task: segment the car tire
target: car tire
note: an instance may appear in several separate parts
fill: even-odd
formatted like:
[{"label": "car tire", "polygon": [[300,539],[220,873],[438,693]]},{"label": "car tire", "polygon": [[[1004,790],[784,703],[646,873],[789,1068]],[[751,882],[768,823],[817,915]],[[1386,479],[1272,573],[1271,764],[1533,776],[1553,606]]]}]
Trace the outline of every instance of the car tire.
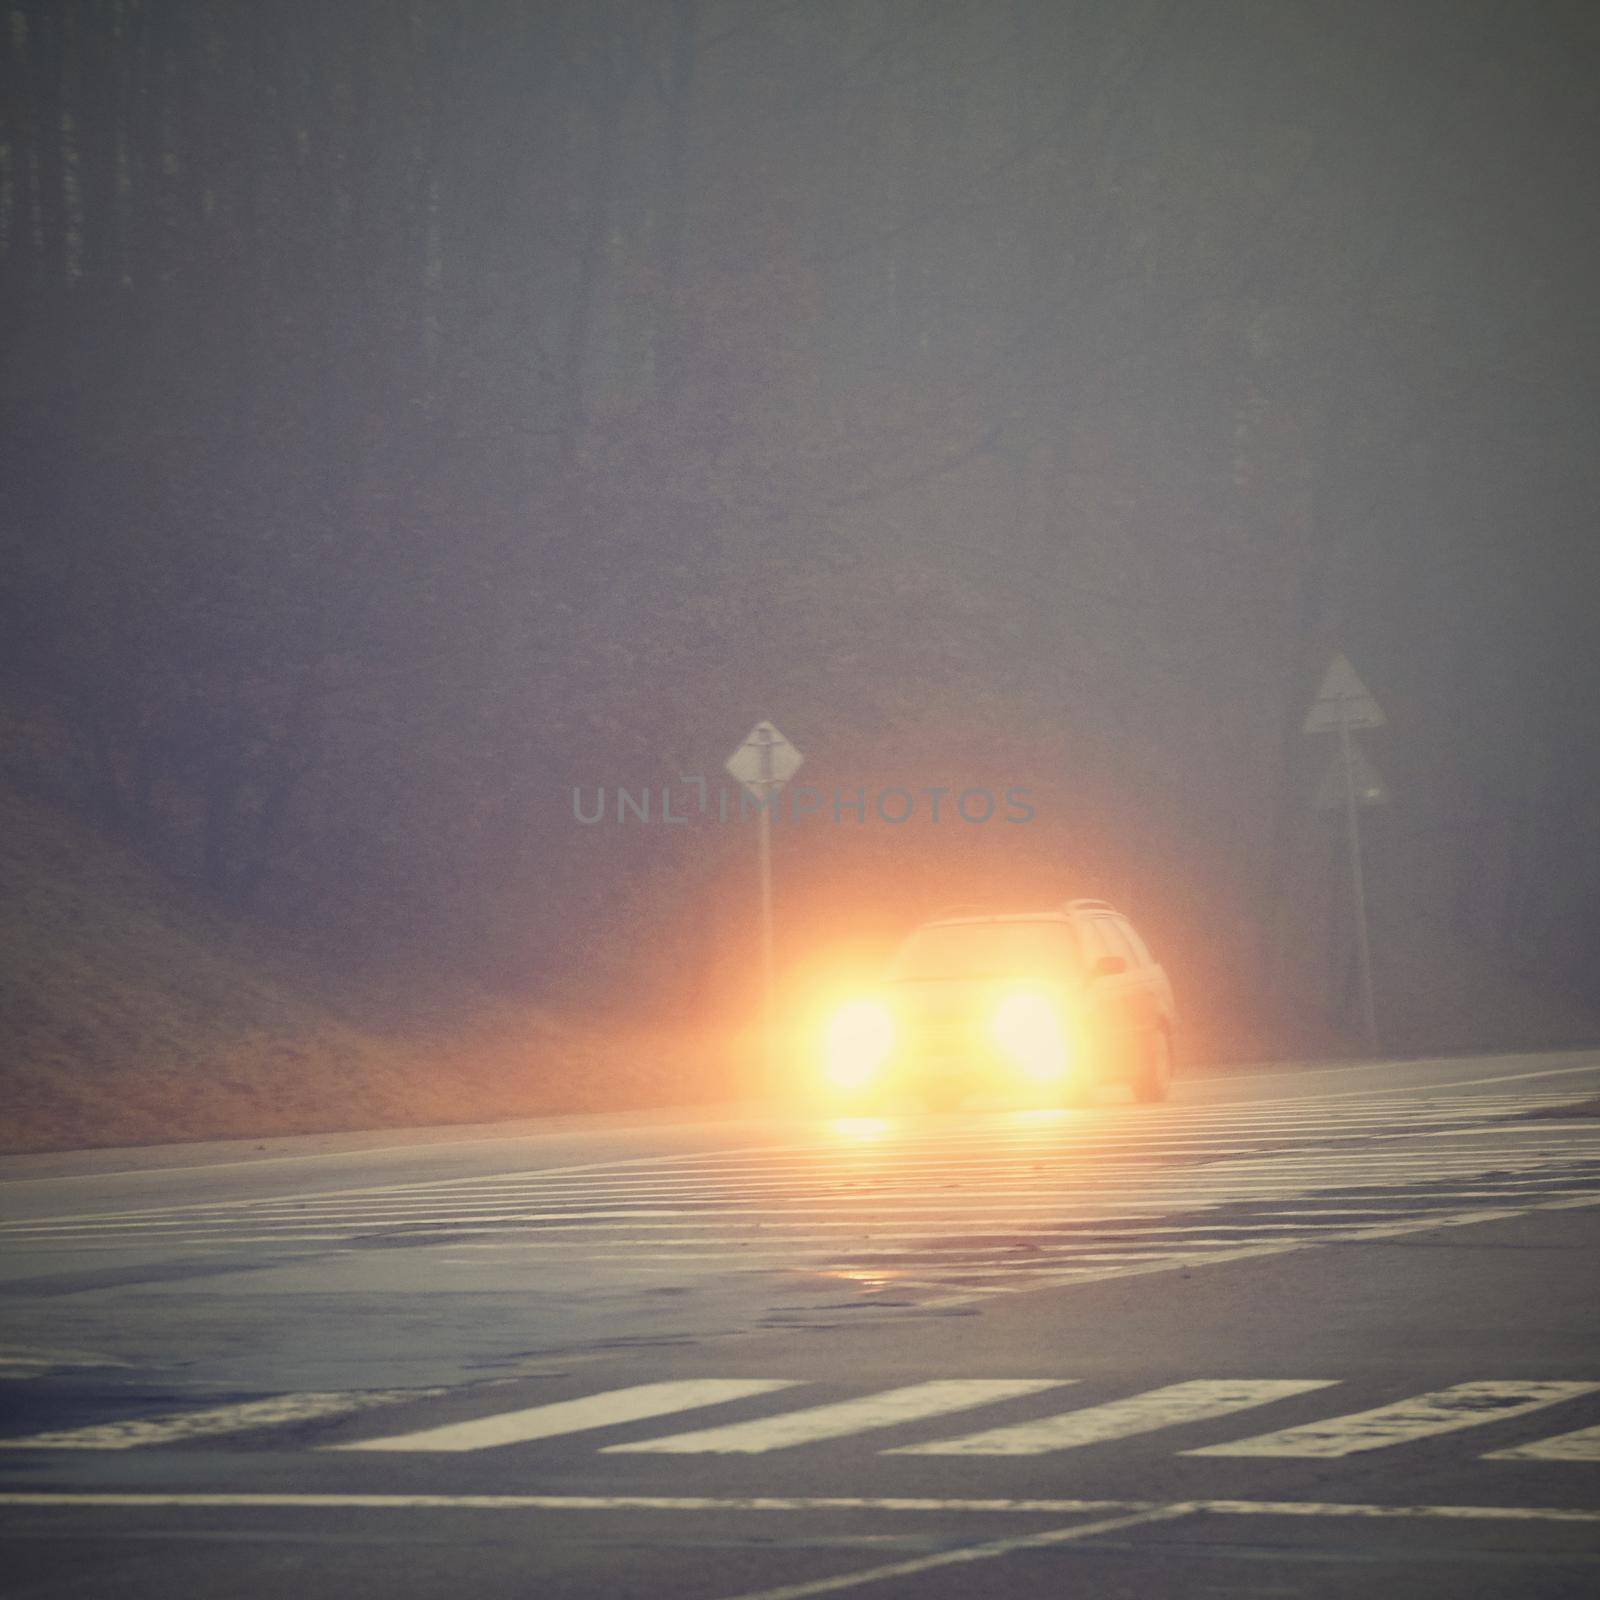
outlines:
[{"label": "car tire", "polygon": [[1172,1041],[1170,1031],[1164,1024],[1152,1030],[1146,1049],[1132,1083],[1134,1098],[1141,1103],[1152,1104],[1165,1101],[1169,1096],[1173,1074]]}]

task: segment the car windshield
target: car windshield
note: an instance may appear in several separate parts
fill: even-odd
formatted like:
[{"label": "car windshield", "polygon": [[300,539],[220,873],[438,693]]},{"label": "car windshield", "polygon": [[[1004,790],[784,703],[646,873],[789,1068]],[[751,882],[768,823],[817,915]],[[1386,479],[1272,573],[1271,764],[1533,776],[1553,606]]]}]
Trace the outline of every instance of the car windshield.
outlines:
[{"label": "car windshield", "polygon": [[1006,978],[1059,978],[1076,969],[1076,953],[1066,924],[1053,921],[998,921],[930,925],[914,932],[901,947],[890,967],[890,979],[900,981]]}]

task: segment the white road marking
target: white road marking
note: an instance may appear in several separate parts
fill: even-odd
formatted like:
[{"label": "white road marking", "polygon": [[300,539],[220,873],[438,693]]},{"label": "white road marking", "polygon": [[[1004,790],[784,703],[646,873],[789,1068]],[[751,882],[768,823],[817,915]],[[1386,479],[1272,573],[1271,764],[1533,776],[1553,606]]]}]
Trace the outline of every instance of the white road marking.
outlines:
[{"label": "white road marking", "polygon": [[735,1379],[731,1380],[703,1379],[650,1383],[402,1434],[324,1447],[336,1451],[468,1451],[571,1434],[737,1400],[793,1387],[796,1380]]},{"label": "white road marking", "polygon": [[[718,1234],[708,1220],[693,1220],[684,1227],[632,1223],[633,1229],[656,1228],[649,1237],[605,1227],[555,1225],[518,1233],[501,1226],[457,1224],[439,1244],[460,1249],[495,1249],[555,1260],[585,1250],[593,1261],[620,1260],[628,1251],[725,1251],[730,1260],[755,1258],[755,1245],[781,1245],[800,1257],[850,1256],[868,1248],[840,1235],[855,1231],[875,1249],[913,1254],[929,1249],[925,1240],[946,1241],[945,1248],[980,1248],[994,1238],[1023,1234],[1037,1248],[1031,1262],[1036,1271],[1102,1237],[1103,1230],[1074,1228],[1082,1221],[1115,1221],[1114,1234],[1125,1236],[1124,1247],[1147,1240],[1142,1217],[1212,1211],[1223,1205],[1251,1204],[1253,1196],[1217,1194],[1186,1197],[1170,1194],[1138,1205],[1123,1201],[1099,1213],[1042,1211],[975,1218],[955,1210],[947,1223],[919,1216],[920,1226],[897,1226],[892,1210],[832,1220],[811,1218],[791,1228],[779,1222],[730,1227]],[[1590,1188],[1500,1186],[1492,1189],[1435,1191],[1414,1198],[1429,1204],[1382,1208],[1378,1214],[1403,1218],[1396,1228],[1355,1230],[1328,1224],[1285,1229],[1284,1249],[1330,1242],[1350,1242],[1512,1217],[1534,1211],[1596,1204],[1600,1193]],[[305,1233],[287,1227],[272,1234],[168,1237],[159,1241],[102,1234],[45,1241],[52,1250],[151,1250],[155,1243],[216,1250],[246,1243],[293,1245],[357,1240],[362,1233]],[[1490,1211],[1447,1213],[1436,1203],[1476,1198],[1519,1201],[1537,1195],[1537,1203]],[[1215,1220],[1205,1230],[1211,1233],[1268,1232],[1268,1227]],[[1351,1215],[1348,1210],[1312,1211],[1301,1215]]]},{"label": "white road marking", "polygon": [[1517,1082],[1595,1072],[1600,1066],[1600,1060],[1592,1058],[1586,1062],[1563,1068],[1499,1075],[1474,1079],[1460,1080],[1420,1088],[1401,1086],[1378,1090],[1340,1091],[1322,1098],[1333,1099],[1357,1095],[1414,1093],[1427,1095],[1452,1092],[1457,1089],[1509,1082]]},{"label": "white road marking", "polygon": [[1474,1381],[1370,1410],[1303,1425],[1226,1444],[1214,1445],[1182,1452],[1188,1456],[1222,1457],[1332,1458],[1384,1448],[1513,1417],[1599,1390],[1600,1382],[1512,1381]]},{"label": "white road marking", "polygon": [[76,1368],[130,1368],[134,1363],[105,1354],[77,1349],[45,1347],[0,1346],[0,1376],[35,1376],[56,1370]]},{"label": "white road marking", "polygon": [[1593,1141],[1595,1131],[1584,1128],[1568,1129],[1558,1124],[1553,1128],[1548,1121],[1532,1121],[1522,1126],[1468,1127],[1419,1131],[1407,1130],[1391,1135],[1381,1135],[1384,1139],[1490,1137],[1541,1134],[1571,1144],[1581,1145]]},{"label": "white road marking", "polygon": [[[873,1140],[849,1145],[818,1127],[808,1143],[762,1145],[302,1194],[0,1223],[13,1246],[80,1262],[91,1250],[157,1258],[183,1252],[209,1261],[235,1246],[342,1258],[376,1235],[452,1258],[481,1249],[567,1269],[571,1261],[613,1265],[618,1281],[679,1271],[697,1260],[760,1273],[784,1267],[847,1276],[846,1263],[883,1267],[885,1281],[916,1287],[924,1307],[956,1306],[1007,1293],[1241,1260],[1334,1242],[1387,1238],[1596,1202],[1594,1158],[1599,1130],[1482,1127],[1486,1120],[1572,1099],[1568,1089],[1449,1096],[1441,1084],[1371,1107],[1350,1096],[1303,1097],[1244,1105],[1180,1103],[1157,1112],[1109,1107],[1093,1115],[988,1116],[957,1127],[909,1123],[878,1130]],[[1482,1136],[1422,1157],[1397,1152],[1390,1140],[1459,1130]],[[1186,1212],[1202,1218],[1222,1207],[1252,1207],[1252,1220],[1158,1228],[1152,1220]],[[1381,1230],[1349,1227],[1362,1212],[1397,1220]],[[1438,1205],[1501,1201],[1495,1209],[1441,1213]],[[1544,1133],[1541,1141],[1488,1139],[1493,1132]],[[1274,1216],[1319,1217],[1292,1227],[1254,1220]],[[999,1240],[1021,1234],[1033,1248],[1012,1254]]]},{"label": "white road marking", "polygon": [[[1222,1264],[1316,1248],[1331,1241],[1326,1238],[1309,1238],[1251,1245],[1212,1254],[1178,1255],[1158,1261],[1103,1268],[1094,1273],[1060,1272],[1048,1267],[1038,1268],[1016,1287],[1019,1292],[1043,1289],[1058,1283],[1081,1283],[1176,1269]],[[1600,1194],[1588,1194],[1578,1198],[1509,1208],[1490,1208],[1450,1214],[1432,1214],[1424,1219],[1374,1228],[1356,1228],[1338,1238],[1338,1242],[1358,1242],[1406,1236],[1413,1233],[1513,1219],[1543,1211],[1600,1205]],[[958,1294],[922,1301],[923,1310],[957,1306],[968,1302],[973,1292],[963,1288]]]},{"label": "white road marking", "polygon": [[603,1453],[755,1454],[852,1435],[1060,1387],[1073,1380],[969,1380],[936,1380],[768,1418],[634,1443],[609,1446]]},{"label": "white road marking", "polygon": [[0,1449],[50,1449],[117,1450],[161,1445],[348,1414],[446,1393],[442,1388],[404,1390],[295,1393],[257,1401],[0,1440]]},{"label": "white road marking", "polygon": [[1482,1459],[1518,1461],[1600,1461],[1600,1426],[1593,1426],[1504,1450],[1488,1453]]},{"label": "white road marking", "polygon": [[811,1596],[836,1592],[889,1578],[905,1577],[942,1567],[1007,1556],[1021,1551],[1041,1549],[1143,1525],[1174,1520],[1192,1514],[1193,1506],[1183,1502],[1148,1510],[1076,1524],[1066,1528],[1009,1537],[842,1574],[744,1593],[733,1600],[805,1600]]},{"label": "white road marking", "polygon": [[[531,1174],[525,1171],[374,1185],[323,1191],[297,1198],[311,1200],[422,1193],[499,1183],[526,1184],[576,1175],[623,1174],[628,1168],[669,1167],[681,1173],[686,1164],[699,1162],[702,1170],[739,1171],[727,1164],[750,1156],[743,1170],[770,1173],[787,1157],[804,1171],[839,1165],[860,1156],[860,1150],[818,1149],[815,1144],[752,1145],[725,1151],[639,1156],[551,1168]],[[1152,1128],[1149,1113],[1116,1115],[1116,1107],[1093,1119],[1062,1124],[1071,1133],[1124,1128],[1139,1130],[1139,1138],[1160,1138],[1166,1129],[1215,1125],[1236,1131],[1261,1118],[1281,1117],[1288,1128],[1304,1127],[1311,1115],[1336,1113],[1349,1120],[1342,1108],[1326,1104],[1342,1096],[1292,1097],[1254,1104],[1175,1107],[1171,1119]],[[877,1152],[887,1148],[915,1155],[924,1149],[994,1138],[995,1129],[987,1128],[952,1135],[897,1131],[885,1146],[867,1147]],[[240,1210],[272,1202],[258,1198],[190,1203],[186,1205],[83,1214],[58,1220],[108,1220],[128,1216],[200,1210]],[[1485,1097],[1473,1097],[1466,1105],[1453,1109],[1428,1105],[1401,1108],[1400,1114],[1427,1118],[1503,1114],[1504,1106]],[[1513,1081],[1520,1077],[1558,1076],[1595,1068],[1591,1066],[1474,1082]],[[1442,1085],[1427,1090],[1401,1089],[1354,1093],[1438,1093],[1452,1086]],[[1552,1093],[1540,1103],[1557,1103],[1567,1097]],[[1367,1119],[1376,1114],[1354,1109],[1349,1115]],[[198,1171],[202,1168],[148,1169],[153,1174],[159,1171]],[[9,1182],[79,1181],[60,1178]],[[89,1174],[83,1180],[102,1178],[103,1174]],[[224,1165],[262,1165],[250,1162]]]},{"label": "white road marking", "polygon": [[[511,1143],[524,1144],[541,1136],[534,1134],[495,1134],[470,1138],[436,1138],[404,1144],[305,1153],[240,1160],[90,1172],[0,1178],[3,1185],[97,1182],[114,1177],[165,1180],[185,1174],[393,1154],[424,1154],[440,1148]],[[1409,1094],[1423,1099],[1459,1088],[1595,1072],[1600,1063],[1592,1059],[1569,1067],[1471,1079],[1237,1101],[1202,1099],[1180,1101],[1166,1110],[1185,1119],[1218,1119],[1273,1107],[1331,1109],[1328,1102],[1374,1095]],[[1303,1082],[1306,1078],[1395,1071],[1396,1062],[1375,1062],[1319,1068],[1296,1067],[1292,1072],[1235,1074],[1196,1082],[1194,1089],[1237,1083]],[[616,1159],[544,1169],[551,1175],[596,1172],[649,1161],[695,1160],[702,1152],[687,1154]],[[1074,1122],[1079,1127],[1111,1126],[1149,1120],[1150,1112],[1111,1105],[1095,1108],[1093,1119]],[[356,1192],[370,1193],[472,1181],[452,1178],[413,1183],[370,1186]],[[703,1121],[704,1110],[685,1107],[682,1113],[690,1125]],[[747,1152],[805,1148],[805,1146],[746,1146]],[[1457,1064],[1443,1060],[1407,1066],[1441,1069]],[[567,1119],[553,1118],[558,1123],[568,1132]],[[248,1205],[251,1201],[234,1201],[225,1204]],[[1473,1101],[1501,1097],[1472,1096]],[[687,1125],[669,1122],[668,1128]]]},{"label": "white road marking", "polygon": [[[629,1495],[594,1496],[289,1493],[184,1493],[0,1491],[0,1506],[34,1507],[159,1509],[163,1508],[538,1511],[793,1512],[872,1511],[892,1513],[1052,1515],[1165,1509],[1161,1503],[1144,1500],[1026,1499],[948,1499],[913,1497],[717,1497]],[[1336,1517],[1382,1520],[1516,1521],[1582,1525],[1600,1524],[1600,1510],[1564,1507],[1224,1500],[1173,1502],[1196,1514],[1227,1516]]]},{"label": "white road marking", "polygon": [[[1021,1192],[1035,1198],[1023,1201],[954,1196],[940,1203],[905,1205],[893,1194],[873,1194],[813,1204],[770,1207],[616,1208],[594,1211],[462,1211],[361,1216],[257,1214],[243,1217],[140,1216],[104,1223],[45,1221],[12,1224],[3,1231],[14,1240],[54,1242],[69,1236],[110,1236],[133,1232],[153,1234],[216,1230],[222,1238],[231,1227],[340,1228],[371,1231],[409,1226],[537,1224],[536,1232],[607,1232],[619,1221],[640,1228],[717,1227],[746,1216],[811,1219],[811,1226],[849,1226],[864,1219],[897,1215],[965,1215],[986,1210],[1016,1215],[1067,1205],[1079,1208],[1096,1202],[1148,1210],[1190,1201],[1287,1197],[1335,1189],[1414,1189],[1418,1184],[1499,1173],[1519,1181],[1486,1190],[1437,1191],[1421,1199],[1532,1191],[1572,1180],[1561,1172],[1572,1164],[1558,1155],[1511,1162],[1487,1152],[1455,1163],[1423,1167],[1398,1159],[1380,1164],[1352,1158],[1309,1161],[1286,1157],[1233,1170],[1231,1164],[1199,1171],[1121,1170],[1085,1174],[1079,1185]],[[980,1190],[982,1196],[1012,1192]]]},{"label": "white road marking", "polygon": [[1337,1380],[1288,1379],[1284,1380],[1194,1380],[1163,1387],[1112,1402],[961,1437],[896,1448],[882,1453],[894,1455],[1033,1455],[1130,1437],[1145,1432],[1217,1417],[1333,1385]]},{"label": "white road marking", "polygon": [[[520,1219],[676,1215],[686,1203],[715,1215],[716,1209],[748,1211],[751,1197],[772,1202],[763,1209],[776,1214],[807,1204],[837,1207],[873,1203],[950,1202],[961,1197],[957,1183],[930,1188],[931,1174],[918,1173],[919,1188],[888,1179],[854,1193],[823,1177],[792,1188],[789,1195],[756,1182],[734,1186],[728,1195],[713,1194],[714,1184],[689,1185],[644,1207],[620,1193],[598,1191],[587,1207],[541,1195],[503,1199],[503,1194],[399,1199],[380,1203],[290,1202],[255,1205],[244,1211],[212,1205],[74,1217],[43,1217],[0,1224],[5,1236],[69,1230],[257,1225],[279,1222],[363,1224],[389,1219],[500,1217]],[[1132,1160],[1042,1170],[1036,1162],[1020,1174],[969,1163],[952,1169],[975,1195],[1032,1197],[1100,1192],[1110,1180],[1137,1180],[1136,1193],[1156,1184],[1223,1183],[1258,1173],[1317,1175],[1323,1167],[1360,1172],[1436,1173],[1443,1179],[1487,1170],[1529,1174],[1566,1165],[1593,1165],[1600,1156],[1576,1160],[1571,1150],[1555,1147],[1540,1155],[1522,1150],[1459,1152],[1426,1160],[1389,1153],[1272,1151],[1252,1160],[1213,1161],[1203,1164]],[[995,1180],[1028,1178],[1025,1188],[995,1187]],[[1600,1132],[1593,1146],[1600,1151]]]}]

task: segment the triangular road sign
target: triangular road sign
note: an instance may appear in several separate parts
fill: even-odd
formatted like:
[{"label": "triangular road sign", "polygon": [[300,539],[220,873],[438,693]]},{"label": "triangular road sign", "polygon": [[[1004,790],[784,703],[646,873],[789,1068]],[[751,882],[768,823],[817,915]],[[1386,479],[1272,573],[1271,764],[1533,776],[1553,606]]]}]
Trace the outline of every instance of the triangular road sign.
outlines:
[{"label": "triangular road sign", "polygon": [[1303,724],[1304,733],[1337,732],[1342,723],[1350,729],[1371,728],[1385,725],[1386,717],[1343,653],[1336,655],[1325,674],[1315,700]]},{"label": "triangular road sign", "polygon": [[[1384,781],[1360,748],[1352,741],[1348,747],[1355,798],[1358,805],[1374,805],[1388,803],[1390,795]],[[1318,788],[1314,802],[1317,809],[1327,811],[1344,809],[1347,804],[1347,792],[1343,751],[1336,752]]]}]

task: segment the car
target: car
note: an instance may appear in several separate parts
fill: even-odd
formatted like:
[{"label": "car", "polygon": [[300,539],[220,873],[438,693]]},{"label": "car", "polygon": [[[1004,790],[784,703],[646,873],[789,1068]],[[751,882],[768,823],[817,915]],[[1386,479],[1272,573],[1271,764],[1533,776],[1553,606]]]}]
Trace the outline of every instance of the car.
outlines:
[{"label": "car", "polygon": [[1175,1012],[1171,981],[1126,917],[1102,899],[1074,899],[1055,910],[1007,913],[947,912],[916,927],[900,945],[881,984],[872,993],[851,997],[831,1014],[823,1038],[822,1069],[835,1098],[876,1109],[902,1105],[912,1098],[946,1109],[979,1092],[1066,1105],[1086,1103],[1103,1084],[1126,1083],[1140,1103],[1166,1100],[1172,1083]]}]

